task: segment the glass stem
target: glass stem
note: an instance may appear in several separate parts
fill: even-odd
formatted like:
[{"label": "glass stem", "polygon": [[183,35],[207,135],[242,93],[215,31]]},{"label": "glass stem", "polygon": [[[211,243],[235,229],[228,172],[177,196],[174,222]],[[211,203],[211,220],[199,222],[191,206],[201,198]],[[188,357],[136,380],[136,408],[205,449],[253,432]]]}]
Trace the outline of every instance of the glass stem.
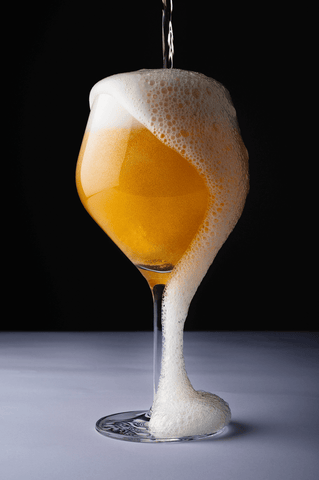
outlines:
[{"label": "glass stem", "polygon": [[154,400],[158,386],[161,368],[162,350],[162,302],[165,285],[158,284],[153,287],[152,291],[153,299],[154,310],[153,321],[153,398]]}]

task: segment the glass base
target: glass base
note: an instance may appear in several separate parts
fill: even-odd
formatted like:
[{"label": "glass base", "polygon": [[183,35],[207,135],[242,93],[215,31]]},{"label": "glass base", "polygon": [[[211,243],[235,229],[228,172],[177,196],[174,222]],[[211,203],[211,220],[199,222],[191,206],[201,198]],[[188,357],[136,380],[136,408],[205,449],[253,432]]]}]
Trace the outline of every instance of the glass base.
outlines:
[{"label": "glass base", "polygon": [[148,424],[150,417],[148,411],[141,410],[139,411],[132,411],[114,414],[104,417],[97,421],[96,426],[96,430],[103,435],[116,439],[134,442],[156,443],[165,442],[181,442],[199,440],[219,435],[224,431],[224,427],[219,431],[208,434],[178,437],[158,437],[151,433],[148,428]]}]

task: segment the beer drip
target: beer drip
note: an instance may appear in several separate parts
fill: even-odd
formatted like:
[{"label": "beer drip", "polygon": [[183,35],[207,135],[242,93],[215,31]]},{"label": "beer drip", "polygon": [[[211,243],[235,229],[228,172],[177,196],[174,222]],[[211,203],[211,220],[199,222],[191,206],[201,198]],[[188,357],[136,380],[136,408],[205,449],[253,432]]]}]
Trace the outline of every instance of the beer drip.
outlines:
[{"label": "beer drip", "polygon": [[163,68],[173,68],[173,57],[174,53],[173,36],[172,18],[173,4],[173,0],[162,0],[162,39],[163,61]]}]

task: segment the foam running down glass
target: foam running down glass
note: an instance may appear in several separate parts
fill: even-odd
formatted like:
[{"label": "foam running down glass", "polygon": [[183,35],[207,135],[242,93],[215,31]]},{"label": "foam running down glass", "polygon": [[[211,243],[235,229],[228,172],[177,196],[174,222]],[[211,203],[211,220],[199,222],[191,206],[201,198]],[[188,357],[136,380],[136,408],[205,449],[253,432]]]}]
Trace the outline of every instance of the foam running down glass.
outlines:
[{"label": "foam running down glass", "polygon": [[[181,441],[205,438],[221,432],[230,419],[230,410],[227,403],[215,394],[194,390],[187,376],[183,355],[183,328],[190,302],[197,288],[219,249],[235,225],[242,211],[248,190],[248,155],[241,138],[235,112],[228,93],[221,84],[200,74],[174,69],[158,69],[115,75],[96,83],[90,94],[91,112],[80,151],[76,174],[77,189],[82,203],[93,218],[134,264],[146,279],[152,291],[154,302],[154,354],[156,359],[162,340],[161,371],[159,380],[155,360],[154,401],[151,409],[111,415],[98,421],[96,428],[101,434],[125,440],[143,442]],[[163,327],[163,339],[160,332]]]}]

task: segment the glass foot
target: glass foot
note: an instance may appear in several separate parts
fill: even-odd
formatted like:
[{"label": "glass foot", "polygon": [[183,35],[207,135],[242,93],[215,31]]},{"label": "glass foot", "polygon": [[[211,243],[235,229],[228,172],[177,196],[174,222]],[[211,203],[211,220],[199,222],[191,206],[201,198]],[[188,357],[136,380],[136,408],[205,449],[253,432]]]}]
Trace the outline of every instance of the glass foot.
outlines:
[{"label": "glass foot", "polygon": [[224,430],[224,428],[218,431],[209,434],[179,437],[171,437],[167,438],[163,437],[158,437],[152,434],[148,429],[149,416],[148,411],[143,410],[139,411],[132,411],[114,414],[104,417],[97,421],[96,426],[96,430],[103,435],[116,439],[135,442],[155,443],[166,442],[179,442],[199,440],[201,439],[208,438],[221,434]]}]

